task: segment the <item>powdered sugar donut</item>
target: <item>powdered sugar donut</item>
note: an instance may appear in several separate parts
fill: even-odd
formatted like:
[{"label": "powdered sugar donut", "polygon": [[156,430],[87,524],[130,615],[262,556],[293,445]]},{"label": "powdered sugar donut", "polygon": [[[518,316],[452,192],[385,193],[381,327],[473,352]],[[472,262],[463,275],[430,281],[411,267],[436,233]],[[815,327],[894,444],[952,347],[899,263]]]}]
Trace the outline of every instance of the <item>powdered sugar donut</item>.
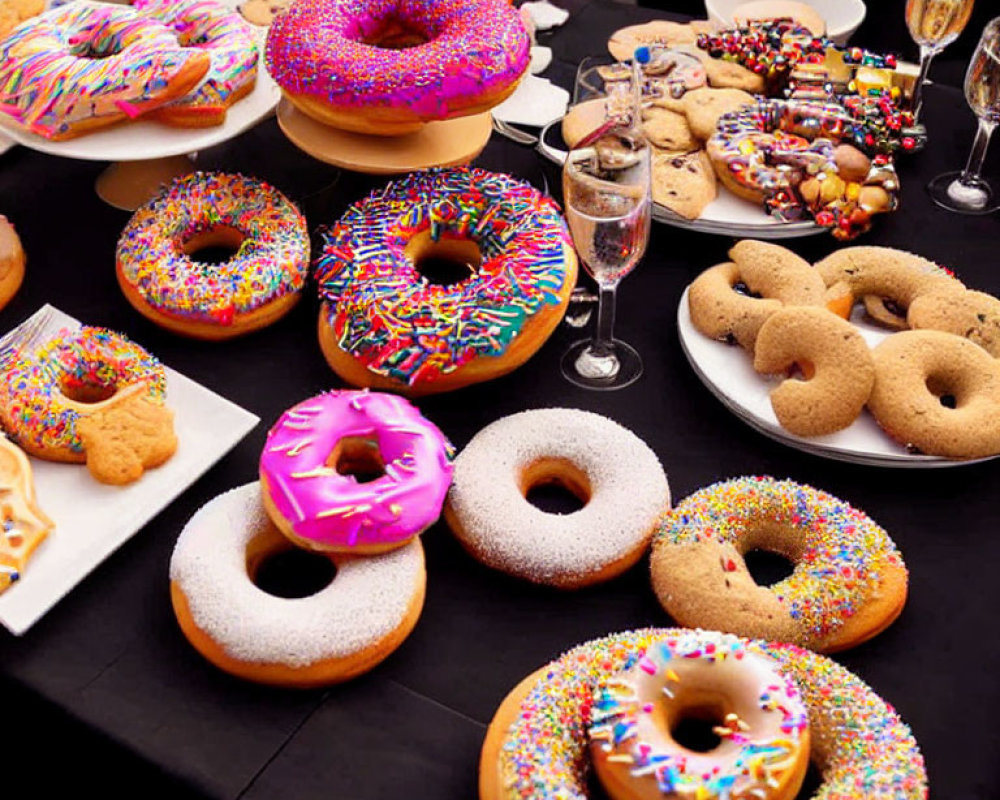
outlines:
[{"label": "powdered sugar donut", "polygon": [[[647,548],[657,517],[671,503],[668,482],[657,456],[637,436],[611,420],[593,413],[569,409],[541,409],[522,412],[496,421],[479,432],[456,459],[452,486],[445,507],[445,519],[467,550],[486,565],[533,582],[565,588],[575,588],[610,579],[632,566]],[[560,484],[586,504],[582,509],[567,515],[548,514],[525,500],[528,490],[544,484]]]},{"label": "powdered sugar donut", "polygon": [[261,502],[259,483],[250,483],[220,495],[199,510],[186,525],[177,542],[170,564],[171,598],[182,631],[196,649],[215,666],[238,677],[262,683],[301,688],[320,686],[347,680],[373,668],[395,650],[411,632],[422,609],[426,581],[423,550],[418,540],[387,555],[363,559],[329,556],[338,570],[332,583],[312,596],[292,599],[274,597],[255,586],[251,577],[266,558],[292,546],[270,521]]}]

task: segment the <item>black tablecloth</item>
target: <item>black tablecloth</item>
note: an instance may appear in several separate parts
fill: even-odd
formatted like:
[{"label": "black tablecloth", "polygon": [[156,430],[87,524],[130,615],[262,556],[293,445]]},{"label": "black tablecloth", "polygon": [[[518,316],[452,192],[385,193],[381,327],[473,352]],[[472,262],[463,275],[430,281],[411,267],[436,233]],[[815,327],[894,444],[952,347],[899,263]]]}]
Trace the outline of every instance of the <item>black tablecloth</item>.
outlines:
[{"label": "black tablecloth", "polygon": [[[19,781],[36,790],[69,773],[83,787],[118,794],[141,783],[148,794],[262,798],[469,798],[475,796],[478,751],[486,726],[502,696],[524,675],[576,643],[611,631],[670,623],[650,590],[645,563],[609,584],[570,594],[536,588],[488,570],[467,556],[442,524],[425,533],[429,587],[424,612],[413,634],[395,654],[370,674],[329,691],[281,691],[240,682],[210,667],[185,641],[175,623],[167,593],[169,555],[180,529],[199,506],[226,489],[253,480],[266,428],[289,405],[338,384],[314,342],[315,300],[306,301],[278,325],[238,341],[210,345],[175,337],[146,322],[124,301],[114,279],[114,243],[129,216],[96,200],[91,184],[104,165],[52,158],[19,147],[0,159],[0,210],[16,222],[29,255],[28,277],[17,299],[0,314],[0,330],[12,326],[47,301],[84,321],[125,331],[178,370],[260,415],[263,422],[246,440],[93,573],[23,638],[0,635],[0,684],[9,714],[4,721],[5,791]],[[419,403],[460,448],[486,423],[525,408],[569,405],[603,413],[640,434],[662,458],[676,499],[718,479],[748,473],[788,477],[818,485],[865,509],[894,535],[911,571],[911,595],[900,621],[870,643],[837,657],[896,705],[923,747],[936,796],[967,799],[997,797],[1000,641],[993,615],[998,602],[1000,464],[992,463],[937,471],[883,470],[827,461],[786,448],[753,432],[723,408],[694,377],[678,346],[675,319],[681,290],[699,271],[723,259],[730,241],[657,225],[644,263],[621,286],[618,333],[641,351],[647,370],[640,382],[619,393],[589,393],[570,386],[558,374],[559,357],[577,333],[563,325],[533,360],[507,378]],[[974,122],[958,90],[937,86],[929,93],[927,116],[933,146],[902,165],[903,210],[878,222],[866,242],[906,248],[949,265],[971,286],[1000,294],[997,252],[1000,217],[956,217],[933,207],[922,187],[931,176],[964,163]],[[230,143],[199,154],[199,165],[246,171],[272,180],[301,203],[314,230],[379,181],[321,166],[295,150],[269,120]],[[652,11],[566,0],[575,14],[564,28],[548,38],[558,57],[549,74],[566,85],[580,56],[600,51],[609,32]],[[543,167],[530,150],[495,139],[478,162],[541,182]],[[825,234],[793,243],[806,258],[818,258],[837,246]]]}]

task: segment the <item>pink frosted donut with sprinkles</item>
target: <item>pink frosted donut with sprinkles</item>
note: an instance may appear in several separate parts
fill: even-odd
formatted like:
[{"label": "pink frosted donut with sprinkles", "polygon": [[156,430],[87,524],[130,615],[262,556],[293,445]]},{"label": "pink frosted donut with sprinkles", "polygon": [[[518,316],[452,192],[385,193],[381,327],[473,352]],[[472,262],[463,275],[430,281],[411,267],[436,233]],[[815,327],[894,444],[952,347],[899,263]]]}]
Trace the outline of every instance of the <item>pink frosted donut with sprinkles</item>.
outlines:
[{"label": "pink frosted donut with sprinkles", "polygon": [[166,375],[163,366],[155,357],[123,335],[101,328],[84,326],[76,330],[62,332],[35,351],[21,354],[6,370],[0,392],[0,420],[5,431],[29,454],[48,460],[81,463],[88,459],[77,429],[78,419],[105,408],[125,393],[140,392],[151,402],[162,406],[165,397]]},{"label": "pink frosted donut with sprinkles", "polygon": [[[176,333],[207,340],[226,339],[263,328],[284,316],[297,303],[308,273],[310,246],[305,218],[281,192],[263,181],[237,174],[197,172],[177,179],[135,212],[123,231],[117,246],[117,276],[120,287],[132,306],[153,322]],[[198,260],[199,251],[215,247],[234,253],[223,264],[204,263]]]},{"label": "pink frosted donut with sprinkles", "polygon": [[419,129],[424,123],[488,111],[512,93],[530,61],[530,39],[517,11],[505,0],[298,0],[270,26],[266,47],[266,67],[290,101],[305,113],[333,127],[369,134],[400,135]]},{"label": "pink frosted donut with sprinkles", "polygon": [[403,397],[364,391],[334,391],[308,399],[284,413],[270,431],[260,459],[260,477],[265,507],[276,525],[293,543],[318,551],[369,554],[396,549],[407,544],[437,520],[452,476],[451,447],[440,431]]},{"label": "pink frosted donut with sprinkles", "polygon": [[210,66],[210,55],[198,49],[182,48],[173,30],[129,8],[107,4],[91,4],[80,2],[56,8],[23,23],[5,39],[0,40],[0,117],[18,128],[52,140],[65,140],[124,120],[134,118],[188,94],[203,78]]},{"label": "pink frosted donut with sprinkles", "polygon": [[152,111],[150,117],[168,124],[184,127],[220,126],[225,120],[228,108],[251,92],[255,85],[260,52],[255,29],[237,12],[215,0],[136,0],[133,5],[139,12],[168,26],[175,31],[181,46],[205,50],[211,57],[210,69],[201,83],[191,94]]},{"label": "pink frosted donut with sprinkles", "polygon": [[[651,570],[653,587],[664,609],[681,625],[722,629],[735,634],[789,642],[827,653],[855,646],[885,630],[901,613],[907,596],[908,574],[901,556],[889,535],[863,512],[825,492],[791,481],[760,477],[744,477],[721,482],[695,492],[665,513],[654,537]],[[744,555],[757,548],[784,556],[795,565],[790,576],[768,587],[757,585],[746,566]]]},{"label": "pink frosted donut with sprinkles", "polygon": [[[643,671],[644,656],[658,672],[662,671],[661,645],[676,655],[693,646],[758,655],[774,660],[782,680],[771,702],[790,680],[796,685],[809,723],[810,756],[823,781],[814,797],[826,800],[927,800],[928,788],[924,761],[913,735],[894,709],[854,674],[829,659],[793,645],[740,640],[717,633],[679,629],[647,629],[610,635],[578,646],[526,678],[504,699],[487,732],[480,761],[480,800],[525,800],[538,798],[587,799],[587,780],[592,764],[588,749],[608,743],[607,723],[621,715],[621,733],[625,733],[634,713],[626,702],[635,680],[634,666]],[[653,782],[654,796],[661,796],[655,781],[671,779],[690,791],[679,796],[719,800],[757,796],[753,794],[738,795],[724,785],[713,786],[711,774],[695,792],[683,777],[680,758],[647,765],[640,749],[638,764],[632,755],[633,778]],[[662,695],[654,701],[655,713],[669,697]],[[717,722],[727,728],[724,715]],[[723,742],[732,738],[723,731]]]},{"label": "pink frosted donut with sprinkles", "polygon": [[555,203],[528,184],[505,175],[465,167],[416,173],[396,181],[351,207],[327,233],[315,273],[323,303],[319,319],[319,343],[331,367],[349,384],[418,395],[448,391],[504,375],[531,358],[561,320],[576,280],[577,262],[564,221]]}]

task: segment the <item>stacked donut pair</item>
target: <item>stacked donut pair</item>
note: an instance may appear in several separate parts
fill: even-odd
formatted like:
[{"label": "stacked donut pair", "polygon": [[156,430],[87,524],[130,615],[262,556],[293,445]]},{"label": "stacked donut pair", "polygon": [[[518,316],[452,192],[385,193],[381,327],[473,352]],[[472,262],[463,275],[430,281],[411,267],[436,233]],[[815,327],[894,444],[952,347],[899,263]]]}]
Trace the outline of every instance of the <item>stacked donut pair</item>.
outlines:
[{"label": "stacked donut pair", "polygon": [[[450,446],[439,430],[403,398],[387,394],[336,390],[307,400],[286,411],[270,430],[260,460],[260,480],[218,496],[195,514],[179,537],[170,564],[171,598],[180,627],[193,646],[215,666],[246,680],[291,687],[320,686],[347,680],[374,667],[392,653],[412,631],[422,610],[425,588],[424,554],[418,535],[437,520],[451,477]],[[268,594],[253,583],[261,566],[273,556],[297,546],[321,554],[332,562],[336,574],[329,585],[308,597],[285,599]]]},{"label": "stacked donut pair", "polygon": [[21,129],[52,140],[68,139],[126,120],[143,116],[181,127],[221,125],[230,106],[251,91],[255,83],[259,52],[252,26],[217,0],[139,0],[134,8],[101,4],[75,3],[53,9],[18,26],[0,45],[0,111],[6,120]]}]

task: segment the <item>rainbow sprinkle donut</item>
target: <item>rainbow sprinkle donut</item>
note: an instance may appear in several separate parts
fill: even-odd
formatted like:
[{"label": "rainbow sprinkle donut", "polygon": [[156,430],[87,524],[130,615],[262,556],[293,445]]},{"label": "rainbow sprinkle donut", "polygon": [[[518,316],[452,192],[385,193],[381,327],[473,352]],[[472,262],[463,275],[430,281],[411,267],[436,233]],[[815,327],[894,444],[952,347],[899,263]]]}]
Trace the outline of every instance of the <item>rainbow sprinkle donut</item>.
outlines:
[{"label": "rainbow sprinkle donut", "polygon": [[133,118],[190,92],[204,76],[210,65],[209,54],[193,48],[182,48],[173,30],[127,7],[79,2],[51,10],[20,25],[10,36],[0,41],[0,114],[19,127],[52,140],[67,139],[127,118]]},{"label": "rainbow sprinkle donut", "polygon": [[[134,213],[120,237],[117,249],[117,271],[119,283],[126,297],[140,313],[169,330],[203,339],[231,338],[269,325],[289,311],[298,299],[308,273],[309,241],[305,219],[283,193],[261,181],[240,175],[221,173],[195,173],[177,179]],[[237,251],[223,264],[204,264],[190,257],[200,249],[216,245]]]},{"label": "rainbow sprinkle donut", "polygon": [[166,388],[166,376],[163,366],[155,357],[123,335],[101,328],[84,326],[74,331],[65,331],[32,353],[23,354],[8,368],[0,393],[0,422],[16,442],[30,454],[50,460],[83,463],[87,458],[76,428],[78,419],[101,408],[116,395],[133,385],[142,384],[145,397],[154,403],[163,405]]},{"label": "rainbow sprinkle donut", "polygon": [[[480,800],[525,800],[544,797],[565,800],[583,800],[587,797],[588,727],[603,711],[595,702],[600,688],[637,664],[652,646],[664,643],[673,649],[683,648],[691,636],[718,647],[733,640],[720,634],[679,629],[646,629],[612,635],[577,646],[549,665],[528,677],[505,698],[486,736],[480,766]],[[890,705],[851,672],[827,658],[792,645],[742,640],[737,647],[775,659],[780,673],[797,684],[808,715],[811,739],[811,757],[821,773],[823,784],[814,797],[827,799],[924,800],[928,793],[925,763],[911,732]],[[709,800],[728,800],[732,795],[704,791],[698,796]]]},{"label": "rainbow sprinkle donut", "polygon": [[417,129],[426,122],[483,112],[503,101],[513,91],[529,63],[530,40],[517,11],[505,0],[298,0],[272,23],[266,45],[266,67],[289,99],[305,113],[335,127],[364,133],[403,134]]},{"label": "rainbow sprinkle donut", "polygon": [[[522,364],[539,348],[561,319],[576,279],[577,263],[564,222],[555,204],[525,182],[471,167],[417,173],[392,183],[351,207],[325,235],[324,249],[315,269],[323,304],[319,324],[320,343],[332,368],[351,385],[391,389],[415,395],[446,391],[502,375]],[[461,280],[451,285],[432,284],[420,268],[434,259],[461,264]]]},{"label": "rainbow sprinkle donut", "polygon": [[[780,481],[764,477],[744,477],[718,483],[697,491],[664,514],[654,540],[651,568],[654,591],[671,617],[684,626],[717,628],[736,634],[790,642],[818,651],[833,651],[855,646],[884,630],[901,612],[907,595],[907,572],[896,546],[885,531],[861,511],[824,492],[788,480]],[[742,556],[755,548],[783,554],[796,565],[790,576],[768,588],[756,585]]]},{"label": "rainbow sprinkle donut", "polygon": [[133,5],[138,11],[174,29],[182,46],[204,49],[210,54],[211,64],[206,77],[193,93],[152,112],[150,116],[166,123],[189,127],[218,125],[224,123],[228,107],[253,90],[256,80],[259,52],[255,30],[240,14],[215,0],[136,0]]}]

